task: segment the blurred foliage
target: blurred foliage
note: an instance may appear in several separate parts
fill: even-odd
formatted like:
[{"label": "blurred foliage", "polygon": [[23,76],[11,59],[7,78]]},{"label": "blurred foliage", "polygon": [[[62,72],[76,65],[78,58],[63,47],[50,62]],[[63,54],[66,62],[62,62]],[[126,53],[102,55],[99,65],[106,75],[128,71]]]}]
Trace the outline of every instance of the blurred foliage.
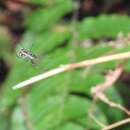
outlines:
[{"label": "blurred foliage", "polygon": [[[2,85],[0,97],[0,130],[33,130],[44,130],[84,130],[88,129],[93,130],[97,130],[101,129],[88,115],[89,110],[93,102],[90,92],[90,88],[104,81],[104,73],[110,69],[114,69],[117,65],[121,63],[120,61],[115,61],[101,64],[68,72],[63,73],[39,82],[20,90],[12,90],[12,86],[35,75],[39,74],[64,64],[76,62],[118,52],[130,51],[130,45],[125,43],[119,47],[113,46],[104,41],[99,40],[103,38],[107,38],[116,39],[117,36],[121,31],[126,37],[130,29],[130,19],[128,16],[110,15],[103,15],[95,17],[88,17],[74,23],[73,19],[65,21],[65,17],[67,17],[68,13],[72,13],[75,9],[73,0],[53,0],[53,2],[45,0],[32,0],[31,3],[47,5],[46,7],[35,10],[25,15],[24,26],[27,28],[15,50],[15,55],[11,50],[10,39],[5,37],[4,33],[1,34],[0,39],[0,57],[5,59],[10,66],[10,70],[6,79]],[[94,108],[94,112],[93,113],[96,119],[106,124],[114,122],[125,118],[124,113],[113,108],[112,109],[103,103],[97,103]],[[22,47],[29,49],[38,56],[38,60],[35,67],[27,60],[17,57],[17,54]],[[118,85],[116,85],[106,91],[109,98],[118,103],[123,104],[122,98],[117,90]],[[84,46],[82,43],[91,39],[97,39],[96,43]],[[130,61],[124,63],[124,68],[126,72],[130,71],[129,67]],[[76,38],[74,35],[76,32]]]}]

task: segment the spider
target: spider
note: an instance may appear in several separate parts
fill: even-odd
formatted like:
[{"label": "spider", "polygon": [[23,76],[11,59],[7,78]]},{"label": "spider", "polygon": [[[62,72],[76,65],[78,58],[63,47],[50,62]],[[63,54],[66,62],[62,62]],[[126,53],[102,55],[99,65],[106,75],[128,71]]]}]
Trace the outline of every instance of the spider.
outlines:
[{"label": "spider", "polygon": [[29,51],[23,48],[18,52],[18,56],[24,59],[26,59],[30,60],[33,65],[35,62],[35,58],[36,60],[37,56],[33,54]]}]

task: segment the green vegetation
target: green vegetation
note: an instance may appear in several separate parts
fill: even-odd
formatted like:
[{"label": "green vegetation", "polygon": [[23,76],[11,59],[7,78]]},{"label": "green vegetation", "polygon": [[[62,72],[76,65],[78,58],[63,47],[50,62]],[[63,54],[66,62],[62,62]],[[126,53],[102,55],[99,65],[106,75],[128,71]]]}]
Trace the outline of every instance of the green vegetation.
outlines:
[{"label": "green vegetation", "polygon": [[[90,117],[88,113],[93,103],[92,96],[90,92],[91,88],[100,83],[103,83],[105,79],[105,73],[110,70],[116,68],[122,61],[113,61],[91,66],[88,68],[81,68],[62,73],[36,83],[22,89],[14,90],[11,88],[18,83],[29,78],[60,66],[66,64],[77,62],[84,60],[117,53],[118,52],[125,52],[130,50],[130,46],[129,43],[124,43],[119,47],[113,46],[106,41],[100,40],[103,38],[107,38],[115,40],[121,31],[126,37],[130,30],[130,19],[128,16],[110,15],[102,15],[94,17],[91,16],[79,21],[75,21],[72,19],[64,20],[66,15],[74,10],[74,4],[73,0],[53,0],[54,2],[50,4],[49,1],[43,0],[37,0],[39,1],[32,0],[33,3],[47,5],[43,8],[41,7],[30,13],[23,14],[25,18],[24,23],[26,29],[19,43],[16,47],[15,52],[11,52],[11,45],[9,40],[4,36],[0,36],[0,50],[5,50],[0,52],[0,57],[6,61],[10,67],[10,70],[6,79],[2,84],[0,98],[0,129],[3,130],[73,130],[98,130],[102,128],[94,121]],[[124,112],[115,108],[112,108],[101,102],[97,102],[95,105],[93,114],[97,120],[107,125],[126,118]],[[109,89],[105,91],[110,99],[115,102],[123,105],[124,101],[120,94],[118,87],[120,88],[124,85],[120,81],[115,84]],[[39,58],[35,66],[31,64],[28,60],[25,60],[17,56],[17,52],[21,49],[21,46],[28,48]],[[124,68],[124,72],[129,72],[130,59],[123,64]],[[91,39],[96,39],[96,43],[86,46],[82,43]],[[125,127],[121,130],[128,130]]]}]

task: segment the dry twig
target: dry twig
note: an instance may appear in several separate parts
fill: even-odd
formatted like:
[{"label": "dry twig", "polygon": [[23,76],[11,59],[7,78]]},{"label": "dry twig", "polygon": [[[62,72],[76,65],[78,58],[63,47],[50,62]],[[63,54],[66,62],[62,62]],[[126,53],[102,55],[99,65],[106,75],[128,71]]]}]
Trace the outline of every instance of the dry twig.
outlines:
[{"label": "dry twig", "polygon": [[123,120],[122,120],[107,126],[102,129],[103,130],[110,130],[125,124],[130,123],[130,118],[128,118]]},{"label": "dry twig", "polygon": [[105,56],[93,59],[87,60],[81,62],[70,64],[65,65],[61,67],[53,69],[42,74],[40,74],[29,79],[19,83],[20,84],[18,84],[14,86],[13,85],[13,89],[16,89],[21,88],[25,86],[27,86],[34,83],[47,78],[63,72],[71,70],[82,67],[86,67],[97,64],[110,61],[119,60],[126,59],[130,58],[130,52],[126,52],[122,53],[112,55],[106,56]]},{"label": "dry twig", "polygon": [[95,98],[99,98],[99,95],[105,91],[103,90],[105,90],[113,85],[117,80],[120,76],[123,70],[123,68],[124,67],[120,66],[118,67],[113,71],[108,71],[110,72],[106,75],[105,80],[105,82],[97,85],[93,88],[92,87],[91,92],[94,97]]},{"label": "dry twig", "polygon": [[[123,111],[130,116],[130,111],[128,110],[120,104],[115,103],[109,100],[105,94],[104,95],[104,90],[105,90],[110,87],[112,87],[112,86],[118,79],[123,71],[123,67],[121,66],[118,67],[114,70],[116,71],[112,71],[110,72],[106,75],[105,82],[103,83],[98,85],[91,89],[91,92],[94,98],[94,101],[98,99],[99,99],[110,106],[111,107],[113,107],[119,109]],[[121,121],[114,123],[108,126],[106,126],[101,130],[109,130],[119,126],[130,122],[130,118],[126,119],[125,119]],[[96,121],[101,127],[101,121],[100,124],[98,120],[98,122]]]},{"label": "dry twig", "polygon": [[98,100],[99,99],[110,106],[111,107],[119,109],[123,111],[130,116],[130,111],[120,104],[118,104],[114,102],[109,100],[104,93],[100,93],[98,96]]},{"label": "dry twig", "polygon": [[106,75],[105,82],[96,86],[95,87],[91,89],[91,92],[94,98],[95,99],[99,99],[110,106],[111,107],[117,108],[123,111],[130,116],[130,111],[129,111],[124,107],[120,104],[115,103],[109,100],[105,94],[103,93],[104,91],[105,90],[110,87],[112,87],[112,86],[118,79],[123,71],[123,67],[122,66],[118,66],[120,67],[117,67],[115,71],[111,71]]},{"label": "dry twig", "polygon": [[105,128],[107,126],[100,121],[93,115],[91,110],[93,110],[92,108],[89,112],[89,117],[91,117],[91,119],[97,123],[97,124],[103,128],[104,127]]}]

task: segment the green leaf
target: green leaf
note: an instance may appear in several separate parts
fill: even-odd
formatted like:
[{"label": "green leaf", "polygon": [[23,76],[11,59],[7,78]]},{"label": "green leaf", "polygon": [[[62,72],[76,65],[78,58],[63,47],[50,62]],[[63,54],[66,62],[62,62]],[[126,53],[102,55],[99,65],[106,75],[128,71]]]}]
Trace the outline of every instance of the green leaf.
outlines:
[{"label": "green leaf", "polygon": [[127,16],[109,15],[111,16],[106,15],[102,15],[102,16],[86,18],[86,19],[82,21],[78,27],[79,33],[78,38],[79,36],[79,39],[95,38],[99,38],[104,37],[112,38],[116,37],[119,32],[122,32],[124,34],[128,34],[130,29],[130,18]]},{"label": "green leaf", "polygon": [[71,0],[65,0],[67,1],[63,1],[58,4],[52,8],[52,7],[44,9],[40,9],[36,11],[28,18],[26,23],[29,28],[30,29],[34,31],[39,31],[47,29],[53,26],[67,13],[71,11],[72,11],[73,7],[73,4]]},{"label": "green leaf", "polygon": [[[93,128],[94,129],[98,129],[99,127],[98,125],[93,123],[92,127],[91,125],[90,127],[89,123],[88,111],[90,107],[91,102],[86,99],[85,99],[78,97],[69,95],[66,97],[63,96],[65,95],[57,96],[50,96],[49,98],[43,97],[45,96],[41,97],[41,98],[43,102],[39,104],[37,100],[37,103],[32,102],[32,97],[30,94],[29,99],[29,108],[30,118],[32,122],[34,128],[40,130],[44,128],[45,129],[58,129],[59,126],[60,128],[62,124],[67,124],[73,122],[77,123],[75,124],[80,124],[81,127],[85,128],[89,127]],[[93,116],[95,116],[99,119],[105,123],[106,123],[106,119],[105,118],[99,109],[96,106],[96,115]],[[32,108],[35,103],[35,107],[33,110]],[[34,96],[33,99],[35,99]],[[88,124],[85,123],[87,123],[88,121]]]},{"label": "green leaf", "polygon": [[60,128],[54,129],[57,130],[73,130],[71,129],[78,130],[87,130],[81,126],[77,124],[72,122],[73,123],[69,122],[71,123],[67,123],[63,124]]}]

